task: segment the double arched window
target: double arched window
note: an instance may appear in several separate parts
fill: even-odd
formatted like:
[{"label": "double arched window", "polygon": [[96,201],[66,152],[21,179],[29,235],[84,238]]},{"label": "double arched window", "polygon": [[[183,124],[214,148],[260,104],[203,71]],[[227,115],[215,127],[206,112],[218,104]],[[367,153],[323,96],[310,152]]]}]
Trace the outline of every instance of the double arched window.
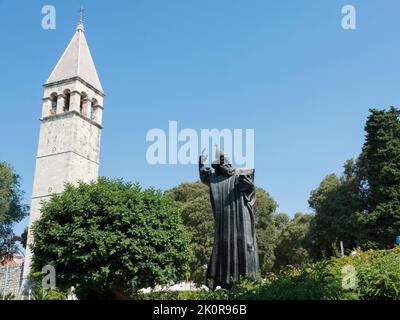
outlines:
[{"label": "double arched window", "polygon": [[[71,109],[71,89],[65,89],[60,95],[56,92],[51,93],[48,99],[49,102],[47,112],[46,114],[51,116],[61,112],[69,112]],[[96,98],[90,99],[86,92],[82,91],[79,95],[80,95],[79,106],[79,111],[81,115],[92,120],[96,122],[99,120],[99,108],[101,108]],[[74,108],[76,110],[74,105],[73,109]]]}]

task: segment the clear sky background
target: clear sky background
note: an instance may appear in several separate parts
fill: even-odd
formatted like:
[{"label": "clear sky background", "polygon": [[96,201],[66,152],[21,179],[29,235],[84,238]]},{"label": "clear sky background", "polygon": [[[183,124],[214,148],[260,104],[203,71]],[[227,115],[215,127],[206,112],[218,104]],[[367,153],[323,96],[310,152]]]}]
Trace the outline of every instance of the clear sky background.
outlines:
[{"label": "clear sky background", "polygon": [[[197,166],[193,165],[150,166],[146,160],[146,132],[153,128],[167,129],[169,120],[177,120],[179,129],[224,128],[255,128],[255,152],[256,184],[266,189],[280,205],[278,210],[292,215],[298,211],[309,212],[308,195],[328,173],[341,173],[344,161],[360,154],[364,138],[363,127],[370,107],[386,108],[400,103],[400,2],[396,0],[343,0],[189,0],[69,1],[0,0],[0,159],[11,164],[20,175],[28,204],[32,188],[41,109],[42,87],[73,35],[79,16],[79,8],[82,3],[86,9],[85,22],[86,36],[106,95],[102,138],[100,175],[111,177],[119,177],[165,190],[186,181],[198,180]],[[357,8],[357,31],[341,29],[341,9],[348,3]],[[57,12],[57,30],[43,30],[41,8],[47,4],[55,5]],[[15,228],[20,233],[27,223],[27,218]]]}]

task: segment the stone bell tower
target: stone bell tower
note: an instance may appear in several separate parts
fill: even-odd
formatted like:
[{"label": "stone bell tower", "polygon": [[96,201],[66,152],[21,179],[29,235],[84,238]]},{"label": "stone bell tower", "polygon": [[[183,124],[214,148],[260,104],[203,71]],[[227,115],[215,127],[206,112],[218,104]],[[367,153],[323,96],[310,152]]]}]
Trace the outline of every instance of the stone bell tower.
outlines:
[{"label": "stone bell tower", "polygon": [[48,200],[52,193],[59,193],[63,191],[65,183],[91,182],[97,179],[99,170],[100,138],[102,126],[103,100],[104,94],[85,36],[82,18],[73,37],[45,84],[42,109],[39,139],[29,221],[28,244],[25,257],[22,290],[25,290],[31,267],[32,254],[28,246],[34,241],[31,232],[32,223],[39,219],[42,202]]}]

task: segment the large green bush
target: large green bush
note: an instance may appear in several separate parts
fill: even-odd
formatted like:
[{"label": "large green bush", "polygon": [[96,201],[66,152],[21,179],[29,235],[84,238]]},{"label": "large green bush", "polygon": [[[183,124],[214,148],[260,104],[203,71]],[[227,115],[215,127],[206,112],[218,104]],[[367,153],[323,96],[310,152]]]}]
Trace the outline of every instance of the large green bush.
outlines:
[{"label": "large green bush", "polygon": [[73,286],[79,299],[105,299],[114,298],[125,299],[139,289],[182,280],[187,273],[190,256],[190,240],[181,220],[180,213],[162,193],[153,189],[142,190],[139,185],[116,180],[101,178],[96,182],[90,184],[80,183],[78,187],[67,185],[64,192],[58,195],[53,195],[50,201],[43,205],[41,219],[36,222],[33,229],[35,239],[33,247],[33,272],[40,272],[44,265],[52,265],[56,271],[56,286],[64,291]]}]

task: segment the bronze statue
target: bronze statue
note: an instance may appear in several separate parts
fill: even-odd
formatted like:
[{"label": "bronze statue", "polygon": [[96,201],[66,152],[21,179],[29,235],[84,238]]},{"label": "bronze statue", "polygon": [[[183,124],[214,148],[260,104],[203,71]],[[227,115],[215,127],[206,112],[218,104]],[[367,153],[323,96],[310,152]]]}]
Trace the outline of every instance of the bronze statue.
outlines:
[{"label": "bronze statue", "polygon": [[241,276],[257,275],[259,271],[258,249],[256,240],[254,214],[254,206],[256,198],[256,192],[254,184],[254,169],[246,170],[234,169],[226,155],[217,148],[215,160],[212,165],[213,170],[204,166],[208,156],[203,152],[199,159],[199,172],[201,181],[210,187],[210,196],[215,223],[215,229],[214,244],[206,275],[206,284],[214,289],[218,286],[229,289],[233,281],[239,283]]}]

